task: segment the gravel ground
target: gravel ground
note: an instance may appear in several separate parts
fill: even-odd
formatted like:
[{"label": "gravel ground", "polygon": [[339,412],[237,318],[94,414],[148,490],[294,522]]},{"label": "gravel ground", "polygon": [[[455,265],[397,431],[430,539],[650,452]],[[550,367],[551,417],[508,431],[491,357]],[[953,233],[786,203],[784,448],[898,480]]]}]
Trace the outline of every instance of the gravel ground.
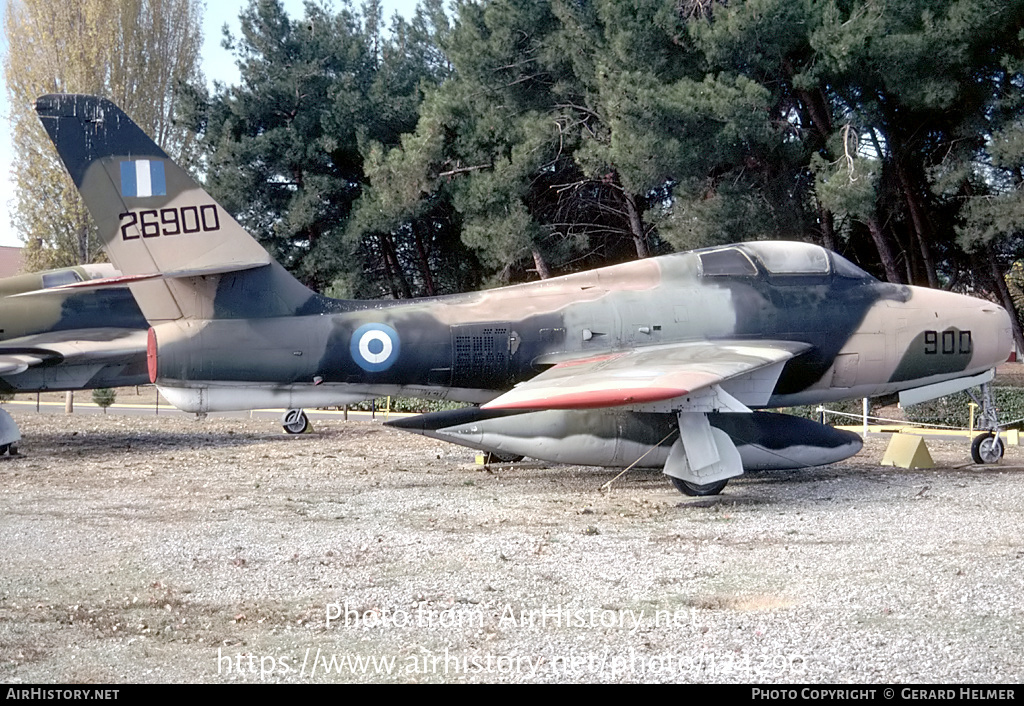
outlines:
[{"label": "gravel ground", "polygon": [[1010,447],[1001,467],[974,467],[965,442],[928,441],[939,469],[912,471],[878,467],[887,438],[871,438],[861,454],[844,463],[804,472],[759,474],[733,481],[719,498],[684,498],[657,473],[629,473],[604,494],[597,489],[615,474],[604,469],[532,465],[486,470],[473,464],[473,452],[365,422],[320,422],[314,434],[286,437],[272,421],[18,414],[24,437],[21,456],[0,460],[0,682],[439,682],[690,681],[703,682],[1021,682],[1024,678],[1024,542],[1018,525],[1024,506],[1024,450]]}]

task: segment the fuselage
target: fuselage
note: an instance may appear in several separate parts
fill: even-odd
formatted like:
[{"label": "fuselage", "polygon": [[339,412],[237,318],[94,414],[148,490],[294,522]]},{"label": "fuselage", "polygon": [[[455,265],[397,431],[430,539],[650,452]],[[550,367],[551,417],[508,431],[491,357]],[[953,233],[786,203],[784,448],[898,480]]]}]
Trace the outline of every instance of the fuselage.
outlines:
[{"label": "fuselage", "polygon": [[[404,302],[341,302],[314,297],[290,315],[226,318],[168,323],[156,326],[151,343],[151,376],[185,408],[199,411],[268,405],[337,404],[374,395],[403,394],[483,403],[555,363],[619,350],[696,341],[794,341],[811,347],[785,364],[766,407],[884,394],[985,371],[1006,359],[1010,348],[1010,322],[1006,311],[991,302],[943,291],[882,283],[840,257],[814,245],[765,242],[668,255],[537,282],[474,293]],[[219,311],[243,310],[228,282],[217,294]]]},{"label": "fuselage", "polygon": [[130,334],[144,331],[148,326],[128,287],[60,290],[54,288],[118,274],[111,264],[94,264],[71,268],[18,275],[0,280],[0,342],[6,354],[36,355],[41,351],[49,360],[16,373],[0,376],[0,390],[7,392],[26,392],[140,385],[148,382],[143,350],[126,360],[108,364],[96,363],[69,364],[48,354],[46,344],[59,340],[74,341],[88,331],[88,340],[93,342],[112,341]]},{"label": "fuselage", "polygon": [[[615,466],[653,456],[680,489],[689,494],[717,493],[731,479],[752,468],[795,468],[849,457],[862,443],[851,432],[813,427],[785,416],[750,409],[911,390],[906,396],[919,401],[984,382],[1010,351],[1010,318],[998,305],[958,295],[880,283],[841,257],[811,244],[775,242],[749,243],[655,258],[513,287],[410,302],[333,301],[305,289],[118,107],[99,97],[54,94],[40,97],[35,109],[93,216],[105,248],[150,323],[146,359],[149,376],[173,405],[191,411],[340,404],[373,396],[399,394],[486,403],[463,414],[420,420],[420,431],[485,450],[557,461]],[[14,355],[7,365],[16,370],[22,362]]]}]

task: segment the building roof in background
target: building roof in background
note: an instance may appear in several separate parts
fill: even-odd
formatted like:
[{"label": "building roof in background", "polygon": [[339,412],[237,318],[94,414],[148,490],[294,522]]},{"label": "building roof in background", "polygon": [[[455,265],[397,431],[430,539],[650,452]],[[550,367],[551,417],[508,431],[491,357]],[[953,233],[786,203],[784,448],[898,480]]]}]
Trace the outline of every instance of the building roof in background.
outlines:
[{"label": "building roof in background", "polygon": [[0,278],[9,277],[19,273],[23,265],[22,254],[22,248],[13,246],[0,246]]}]

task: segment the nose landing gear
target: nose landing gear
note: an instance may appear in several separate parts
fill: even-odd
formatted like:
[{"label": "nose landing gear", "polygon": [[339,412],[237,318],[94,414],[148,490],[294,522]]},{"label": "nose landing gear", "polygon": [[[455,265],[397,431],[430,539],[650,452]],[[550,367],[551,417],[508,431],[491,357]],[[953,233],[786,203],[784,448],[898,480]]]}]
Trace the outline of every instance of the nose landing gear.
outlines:
[{"label": "nose landing gear", "polygon": [[972,457],[975,463],[980,464],[987,464],[996,463],[1003,457],[1004,451],[1004,444],[997,434],[990,432],[986,432],[976,436],[973,441],[971,451]]},{"label": "nose landing gear", "polygon": [[981,391],[980,400],[970,388],[966,392],[980,409],[977,428],[983,432],[973,439],[971,451],[973,461],[978,464],[990,464],[997,463],[1003,456],[1005,449],[1000,434],[997,412],[989,382],[980,386]]}]

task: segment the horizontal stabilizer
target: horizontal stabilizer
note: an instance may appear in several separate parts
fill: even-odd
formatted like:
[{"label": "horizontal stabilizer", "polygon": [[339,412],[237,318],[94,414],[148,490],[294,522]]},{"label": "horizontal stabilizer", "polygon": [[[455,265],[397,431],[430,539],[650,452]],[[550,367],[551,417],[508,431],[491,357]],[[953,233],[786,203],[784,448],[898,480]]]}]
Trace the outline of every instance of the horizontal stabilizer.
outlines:
[{"label": "horizontal stabilizer", "polygon": [[59,331],[10,339],[0,344],[0,375],[13,375],[25,372],[28,368],[52,361],[72,365],[128,363],[146,353],[147,331],[139,329],[96,328]]},{"label": "horizontal stabilizer", "polygon": [[32,366],[37,365],[47,359],[47,356],[43,355],[11,354],[0,354],[0,376],[19,374],[25,371]]},{"label": "horizontal stabilizer", "polygon": [[248,266],[240,268],[236,266],[214,266],[204,269],[196,269],[180,270],[171,272],[117,276],[101,278],[40,289],[13,295],[9,298],[18,297],[38,296],[55,293],[65,293],[70,290],[91,290],[121,288],[133,284],[152,280],[169,279],[178,279],[223,274],[240,270],[266,266],[266,263],[254,263]]}]

